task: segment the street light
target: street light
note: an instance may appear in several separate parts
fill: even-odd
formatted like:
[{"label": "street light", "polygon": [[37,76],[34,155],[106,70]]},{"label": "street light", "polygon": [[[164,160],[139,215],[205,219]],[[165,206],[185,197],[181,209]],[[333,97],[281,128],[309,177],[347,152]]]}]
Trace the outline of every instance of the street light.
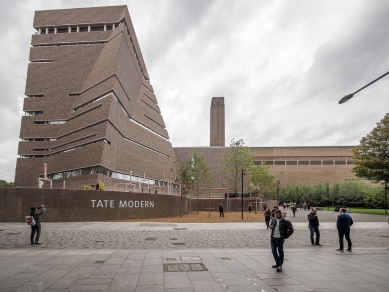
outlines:
[{"label": "street light", "polygon": [[246,175],[245,169],[242,169],[242,202],[241,200],[242,204],[242,207],[241,205],[242,211],[242,221],[243,219],[243,189],[244,191],[243,184],[244,181],[243,180],[244,175]]},{"label": "street light", "polygon": [[329,210],[329,200],[330,202],[329,197],[329,183],[326,183],[327,197],[328,198],[327,203],[327,210]]},{"label": "street light", "polygon": [[354,94],[355,94],[367,87],[374,83],[385,76],[389,74],[389,70],[388,72],[371,82],[365,86],[361,88],[355,92],[347,95],[342,98],[339,102],[339,104],[345,103],[346,102],[354,96]]},{"label": "street light", "polygon": [[277,206],[279,206],[278,199],[279,194],[279,190],[280,180],[277,180],[277,189],[276,198]]}]

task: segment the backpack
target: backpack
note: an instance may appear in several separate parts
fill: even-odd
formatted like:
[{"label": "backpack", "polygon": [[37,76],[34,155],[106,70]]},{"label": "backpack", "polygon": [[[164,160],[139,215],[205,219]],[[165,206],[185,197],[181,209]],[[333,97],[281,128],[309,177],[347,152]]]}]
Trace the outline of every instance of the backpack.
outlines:
[{"label": "backpack", "polygon": [[27,224],[32,226],[36,225],[36,224],[35,220],[33,216],[25,216],[25,219]]}]

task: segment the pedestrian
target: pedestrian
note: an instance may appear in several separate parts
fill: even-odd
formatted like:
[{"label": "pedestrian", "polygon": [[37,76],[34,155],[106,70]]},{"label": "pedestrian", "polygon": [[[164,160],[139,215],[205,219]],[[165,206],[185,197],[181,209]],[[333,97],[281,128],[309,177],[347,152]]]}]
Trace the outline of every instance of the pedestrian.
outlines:
[{"label": "pedestrian", "polygon": [[[39,243],[39,239],[41,234],[41,216],[46,210],[43,205],[41,205],[36,208],[35,207],[31,207],[31,211],[30,216],[34,216],[33,217],[36,223],[35,225],[31,225],[31,234],[30,238],[31,244],[34,244],[41,245],[40,241]],[[36,237],[35,235],[36,233]]]},{"label": "pedestrian", "polygon": [[270,209],[267,209],[264,214],[266,226],[267,226],[267,229],[269,229],[269,225],[271,214]]},{"label": "pedestrian", "polygon": [[304,201],[303,206],[304,211],[306,211],[307,207],[306,201],[305,203]]},{"label": "pedestrian", "polygon": [[283,210],[287,209],[286,208],[286,203],[284,201],[282,205],[283,205]]},{"label": "pedestrian", "polygon": [[297,210],[297,206],[294,204],[292,207],[293,216],[295,217],[295,214]]},{"label": "pedestrian", "polygon": [[249,214],[252,210],[252,203],[249,203],[248,208]]},{"label": "pedestrian", "polygon": [[343,242],[343,238],[345,237],[347,241],[348,245],[348,247],[347,251],[351,252],[352,250],[352,243],[350,237],[350,228],[353,223],[352,217],[348,214],[346,214],[346,209],[341,207],[340,212],[340,213],[337,218],[337,226],[339,238],[339,242],[340,248],[336,250],[339,251],[343,252],[344,245]]},{"label": "pedestrian", "polygon": [[271,236],[270,234],[271,242],[270,240],[272,253],[275,260],[276,264],[271,267],[274,268],[279,272],[282,271],[282,266],[284,259],[284,252],[283,247],[285,239],[289,238],[293,234],[294,230],[291,221],[288,220],[282,217],[281,210],[275,210],[275,218],[273,218],[270,225],[271,231]]},{"label": "pedestrian", "polygon": [[[309,226],[311,243],[313,246],[322,246],[320,243],[320,239],[319,220],[317,214],[317,210],[316,208],[312,208],[312,211],[307,216],[309,222]],[[314,241],[314,234],[316,234],[316,241]]]},{"label": "pedestrian", "polygon": [[219,208],[220,217],[224,217],[224,209],[222,203],[220,203]]},{"label": "pedestrian", "polygon": [[271,212],[271,217],[274,218],[275,216],[275,211],[278,210],[278,206],[274,206],[274,207]]},{"label": "pedestrian", "polygon": [[310,211],[310,207],[311,209],[310,205],[310,204],[311,203],[307,202],[307,210]]},{"label": "pedestrian", "polygon": [[[265,213],[267,209],[267,207],[264,203],[263,206],[264,213]],[[270,211],[269,208],[268,210]]]}]

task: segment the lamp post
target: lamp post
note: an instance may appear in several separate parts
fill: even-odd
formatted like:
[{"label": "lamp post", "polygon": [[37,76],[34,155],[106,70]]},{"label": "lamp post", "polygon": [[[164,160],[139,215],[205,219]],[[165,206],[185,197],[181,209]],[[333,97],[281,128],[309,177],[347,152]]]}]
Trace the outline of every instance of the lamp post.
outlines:
[{"label": "lamp post", "polygon": [[328,201],[327,199],[327,210],[329,210],[329,200],[330,202],[329,197],[329,183],[326,183],[327,197]]},{"label": "lamp post", "polygon": [[385,76],[389,74],[389,70],[388,72],[384,74],[378,78],[371,82],[365,86],[361,88],[353,93],[347,95],[342,98],[339,102],[339,104],[345,103],[346,102],[354,96],[354,94],[355,94],[367,87],[374,83]]},{"label": "lamp post", "polygon": [[241,203],[242,201],[242,207],[241,205],[242,211],[242,221],[243,219],[243,190],[244,192],[243,184],[244,180],[243,179],[244,175],[246,175],[245,169],[242,169],[242,199]]},{"label": "lamp post", "polygon": [[385,215],[387,215],[388,202],[387,197],[387,178],[385,181]]},{"label": "lamp post", "polygon": [[278,199],[279,194],[279,190],[280,180],[277,180],[277,185],[276,194],[276,198],[277,206],[279,206]]}]

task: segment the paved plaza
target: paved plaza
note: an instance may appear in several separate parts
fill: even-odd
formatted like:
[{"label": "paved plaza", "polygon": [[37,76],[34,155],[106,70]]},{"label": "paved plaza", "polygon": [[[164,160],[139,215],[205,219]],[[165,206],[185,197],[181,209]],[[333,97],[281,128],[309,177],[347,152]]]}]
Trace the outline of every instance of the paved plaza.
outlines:
[{"label": "paved plaza", "polygon": [[274,264],[269,245],[270,232],[262,221],[254,222],[205,224],[195,223],[97,222],[42,223],[41,246],[29,244],[30,229],[26,223],[0,223],[0,291],[205,291],[383,291],[389,291],[389,281],[387,277],[389,266],[389,226],[386,216],[352,214],[355,223],[352,227],[353,252],[337,252],[338,242],[335,223],[337,212],[319,211],[322,248],[311,246],[306,218],[308,212],[299,211],[294,219],[288,210],[287,217],[293,221],[295,232],[285,245],[285,260],[282,272],[278,273],[270,266]]}]

